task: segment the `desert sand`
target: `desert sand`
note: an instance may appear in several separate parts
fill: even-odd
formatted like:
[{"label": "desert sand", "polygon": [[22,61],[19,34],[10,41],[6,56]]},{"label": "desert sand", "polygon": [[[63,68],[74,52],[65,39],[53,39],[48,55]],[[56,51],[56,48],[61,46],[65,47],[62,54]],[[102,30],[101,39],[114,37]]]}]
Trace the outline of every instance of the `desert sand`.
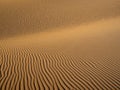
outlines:
[{"label": "desert sand", "polygon": [[18,1],[16,0],[1,0],[0,3],[0,90],[119,90],[120,88],[120,26],[120,1],[118,0],[72,0],[68,1],[66,0],[50,0],[41,1],[35,0],[36,1],[30,0],[31,1],[25,0]]}]

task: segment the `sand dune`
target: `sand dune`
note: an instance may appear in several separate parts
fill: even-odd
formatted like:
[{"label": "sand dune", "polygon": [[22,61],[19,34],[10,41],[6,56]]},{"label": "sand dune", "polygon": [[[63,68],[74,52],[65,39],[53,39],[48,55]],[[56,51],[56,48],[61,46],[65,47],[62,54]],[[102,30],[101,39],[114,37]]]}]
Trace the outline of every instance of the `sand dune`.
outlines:
[{"label": "sand dune", "polygon": [[120,90],[120,28],[120,0],[0,0],[0,90]]},{"label": "sand dune", "polygon": [[110,19],[105,19],[77,26],[70,27],[64,28],[56,28],[50,32],[46,32],[31,34],[23,35],[0,40],[0,89],[3,90],[49,90],[47,89],[54,90],[82,90],[82,89],[86,90],[90,89],[93,90],[97,90],[101,89],[106,90],[120,90],[120,60],[119,62],[120,56],[120,40],[119,42],[120,34],[120,17],[115,17]]},{"label": "sand dune", "polygon": [[0,0],[0,38],[5,38],[13,36],[15,36],[23,34],[35,33],[37,32],[50,30],[57,27],[67,27],[75,25],[78,25],[82,23],[94,21],[102,19],[107,18],[118,16],[120,15],[120,1],[118,0],[68,0],[70,1],[66,0]]}]

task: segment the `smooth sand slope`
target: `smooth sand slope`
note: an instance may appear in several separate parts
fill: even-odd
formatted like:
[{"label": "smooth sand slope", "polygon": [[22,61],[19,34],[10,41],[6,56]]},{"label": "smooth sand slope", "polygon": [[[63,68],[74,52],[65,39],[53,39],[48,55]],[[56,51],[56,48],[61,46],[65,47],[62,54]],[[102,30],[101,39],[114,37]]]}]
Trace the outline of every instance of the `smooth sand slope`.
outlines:
[{"label": "smooth sand slope", "polygon": [[119,90],[120,88],[120,52],[120,39],[119,41],[120,35],[120,17],[110,19],[102,20],[95,22],[74,27],[68,28],[59,28],[52,32],[46,32],[28,35],[25,35],[17,37],[9,38],[5,40],[1,40],[0,43],[0,63],[1,69],[0,82],[0,86],[2,90],[39,90],[58,89],[63,90],[63,89],[67,90],[68,89],[73,90],[92,89],[90,90],[102,89],[111,90],[109,89],[115,90]]},{"label": "smooth sand slope", "polygon": [[68,0],[70,1],[66,0],[0,0],[0,39],[3,38],[20,35],[23,34],[35,33],[37,32],[50,30],[57,27],[67,27],[75,25],[78,25],[82,23],[94,21],[101,19],[108,18],[120,15],[120,0]]}]

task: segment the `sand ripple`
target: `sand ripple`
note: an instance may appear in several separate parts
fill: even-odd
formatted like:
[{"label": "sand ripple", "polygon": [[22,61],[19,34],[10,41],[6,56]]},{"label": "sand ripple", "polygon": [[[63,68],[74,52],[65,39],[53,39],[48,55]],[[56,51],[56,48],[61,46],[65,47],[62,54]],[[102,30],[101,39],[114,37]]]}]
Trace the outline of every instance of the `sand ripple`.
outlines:
[{"label": "sand ripple", "polygon": [[[1,49],[0,60],[0,84],[1,90],[44,90],[42,89],[49,90],[47,89],[54,90],[52,89],[59,90],[57,89],[64,90],[62,89],[69,90],[67,89],[73,90],[92,89],[90,90],[97,89],[118,90],[120,89],[120,77],[119,79],[120,74],[119,69],[117,72],[116,68],[119,68],[119,63],[113,63],[115,64],[111,63],[115,61],[117,62],[119,60],[118,56],[117,58],[104,58],[106,57],[101,58],[79,57],[71,56],[67,55],[59,50],[53,49],[45,49],[45,50],[41,48],[36,49],[32,48],[10,48],[6,49]],[[110,65],[106,65],[102,62],[99,61],[104,60],[105,62],[110,61],[109,63],[114,65],[115,70],[112,70],[112,66],[111,68]]]}]

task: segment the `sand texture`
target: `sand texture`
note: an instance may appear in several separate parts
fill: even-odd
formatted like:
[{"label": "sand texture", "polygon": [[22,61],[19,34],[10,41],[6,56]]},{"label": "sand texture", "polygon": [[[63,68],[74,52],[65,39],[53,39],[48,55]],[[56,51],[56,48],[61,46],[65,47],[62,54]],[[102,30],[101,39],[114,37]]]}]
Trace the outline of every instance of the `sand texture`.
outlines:
[{"label": "sand texture", "polygon": [[120,0],[58,0],[29,0],[31,1],[25,0],[18,1],[16,0],[1,0],[0,3],[0,90],[120,90],[120,28]]}]

